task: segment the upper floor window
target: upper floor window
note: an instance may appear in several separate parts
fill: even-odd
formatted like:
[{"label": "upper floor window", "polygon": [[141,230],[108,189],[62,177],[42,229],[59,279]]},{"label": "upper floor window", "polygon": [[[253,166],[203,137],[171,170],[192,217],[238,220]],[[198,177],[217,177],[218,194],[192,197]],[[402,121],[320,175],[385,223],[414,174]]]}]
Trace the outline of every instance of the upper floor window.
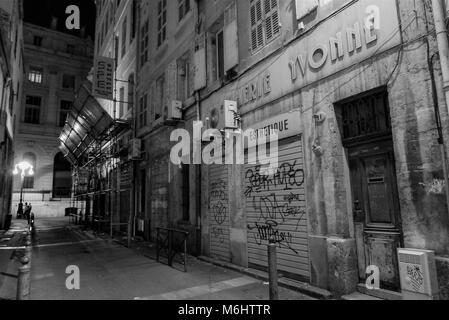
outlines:
[{"label": "upper floor window", "polygon": [[224,35],[223,30],[220,30],[216,35],[215,39],[216,43],[216,63],[217,79],[219,79],[223,78],[225,74],[224,67]]},{"label": "upper floor window", "polygon": [[38,67],[30,67],[28,78],[29,81],[34,83],[41,84],[43,81],[43,69]]},{"label": "upper floor window", "polygon": [[71,101],[67,101],[63,100],[60,103],[59,123],[59,127],[64,127],[67,119],[67,115],[68,115],[72,107],[73,103]]},{"label": "upper floor window", "polygon": [[127,19],[125,16],[125,18],[122,25],[122,34],[121,39],[122,41],[121,54],[122,60],[125,55],[126,55],[127,43]]},{"label": "upper floor window", "polygon": [[42,42],[43,38],[39,36],[34,36],[33,43],[34,45],[39,47],[42,46]]},{"label": "upper floor window", "polygon": [[141,128],[147,125],[147,117],[148,95],[146,94],[142,96],[139,101],[139,127]]},{"label": "upper floor window", "polygon": [[[34,173],[36,173],[36,168],[37,158],[35,154],[30,152],[26,153],[25,153],[22,160],[28,163],[32,166],[33,166]],[[35,178],[34,180],[35,175],[26,175],[23,182],[23,189],[33,189],[35,182]]]},{"label": "upper floor window", "polygon": [[62,85],[64,89],[68,89],[73,90],[75,89],[75,76],[71,75],[64,74],[63,77],[63,81]]},{"label": "upper floor window", "polygon": [[125,114],[125,87],[121,87],[119,93],[119,118],[123,118]]},{"label": "upper floor window", "polygon": [[179,21],[181,21],[187,14],[190,10],[190,0],[178,0],[178,5]]},{"label": "upper floor window", "polygon": [[250,13],[251,35],[251,47],[253,52],[256,52],[267,44],[280,34],[280,28],[279,11],[278,0],[250,0]]},{"label": "upper floor window", "polygon": [[165,75],[162,75],[156,82],[156,91],[157,89],[156,95],[157,93],[156,100],[156,104],[154,112],[155,112],[155,120],[157,120],[162,117],[162,110],[164,110],[165,98]]},{"label": "upper floor window", "polygon": [[166,39],[167,21],[167,0],[159,0],[158,3],[158,29],[157,27],[158,35],[158,47],[161,46]]},{"label": "upper floor window", "polygon": [[141,30],[141,36],[142,34],[141,43],[141,65],[143,66],[148,60],[149,39],[149,21],[147,20],[143,26]]},{"label": "upper floor window", "polygon": [[37,96],[26,96],[26,102],[24,120],[25,123],[34,124],[39,124],[40,122],[40,112],[42,102],[42,98]]}]

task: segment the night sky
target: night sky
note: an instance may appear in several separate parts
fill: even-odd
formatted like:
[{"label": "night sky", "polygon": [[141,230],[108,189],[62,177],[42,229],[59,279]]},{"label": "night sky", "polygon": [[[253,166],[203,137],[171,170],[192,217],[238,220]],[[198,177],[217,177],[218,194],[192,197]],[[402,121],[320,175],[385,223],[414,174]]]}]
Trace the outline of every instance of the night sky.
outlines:
[{"label": "night sky", "polygon": [[65,22],[69,15],[65,13],[66,9],[69,5],[76,5],[80,7],[81,23],[81,27],[85,25],[87,35],[90,35],[92,39],[94,39],[95,31],[95,24],[96,12],[94,0],[24,0],[24,7],[25,21],[30,23],[49,28],[51,24],[52,16],[58,17],[58,30],[64,32],[78,36],[80,31],[76,30],[72,31],[66,29]]}]

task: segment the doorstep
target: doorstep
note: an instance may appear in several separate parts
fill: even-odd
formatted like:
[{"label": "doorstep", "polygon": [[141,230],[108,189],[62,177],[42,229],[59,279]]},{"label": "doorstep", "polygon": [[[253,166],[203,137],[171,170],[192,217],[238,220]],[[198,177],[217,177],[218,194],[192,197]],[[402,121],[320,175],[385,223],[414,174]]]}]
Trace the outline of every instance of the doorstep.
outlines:
[{"label": "doorstep", "polygon": [[359,284],[357,288],[357,292],[366,295],[381,299],[382,300],[390,300],[394,301],[399,300],[403,300],[402,294],[397,292],[380,289],[371,290],[367,288],[365,284]]},{"label": "doorstep", "polygon": [[353,301],[380,301],[384,300],[382,299],[368,295],[357,292],[355,292],[353,293],[348,295],[342,296],[342,300]]},{"label": "doorstep", "polygon": [[[333,298],[332,293],[326,290],[316,287],[310,285],[299,281],[282,277],[278,281],[280,286],[295,291],[302,293],[309,296],[313,298],[324,300],[330,300]],[[203,256],[199,256],[198,259],[205,262],[213,264],[217,266],[229,269],[255,278],[262,281],[268,281],[268,273],[266,272],[254,269],[241,267],[230,263],[218,260]]]}]

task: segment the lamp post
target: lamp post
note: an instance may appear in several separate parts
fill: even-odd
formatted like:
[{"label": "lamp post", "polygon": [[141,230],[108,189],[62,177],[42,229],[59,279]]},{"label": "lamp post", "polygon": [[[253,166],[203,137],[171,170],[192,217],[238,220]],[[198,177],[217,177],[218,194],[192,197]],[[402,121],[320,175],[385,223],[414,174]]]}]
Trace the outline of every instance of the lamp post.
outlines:
[{"label": "lamp post", "polygon": [[19,175],[20,173],[21,179],[21,189],[19,207],[18,206],[17,217],[18,219],[22,217],[23,215],[23,197],[24,181],[27,174],[28,172],[28,176],[32,176],[34,175],[33,166],[27,162],[23,161],[16,165],[14,170],[13,173],[15,175]]}]

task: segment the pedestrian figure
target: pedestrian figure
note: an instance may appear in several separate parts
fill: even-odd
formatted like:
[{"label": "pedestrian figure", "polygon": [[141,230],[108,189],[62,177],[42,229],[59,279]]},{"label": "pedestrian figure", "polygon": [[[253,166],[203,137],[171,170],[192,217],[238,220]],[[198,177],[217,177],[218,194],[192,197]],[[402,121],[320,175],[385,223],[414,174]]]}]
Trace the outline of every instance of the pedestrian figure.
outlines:
[{"label": "pedestrian figure", "polygon": [[29,225],[30,223],[30,216],[32,207],[30,202],[29,204],[26,204],[25,209],[25,217],[27,220]]}]

